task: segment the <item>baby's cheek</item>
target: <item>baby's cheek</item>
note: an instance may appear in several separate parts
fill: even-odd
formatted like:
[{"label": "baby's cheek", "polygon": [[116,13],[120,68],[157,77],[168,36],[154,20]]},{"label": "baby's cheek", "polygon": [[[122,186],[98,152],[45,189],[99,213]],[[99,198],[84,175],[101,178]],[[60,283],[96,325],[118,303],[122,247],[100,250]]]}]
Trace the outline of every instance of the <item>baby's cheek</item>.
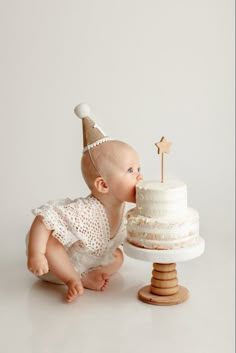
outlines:
[{"label": "baby's cheek", "polygon": [[131,198],[134,203],[136,200],[136,189],[135,185],[132,189],[131,187],[130,194]]}]

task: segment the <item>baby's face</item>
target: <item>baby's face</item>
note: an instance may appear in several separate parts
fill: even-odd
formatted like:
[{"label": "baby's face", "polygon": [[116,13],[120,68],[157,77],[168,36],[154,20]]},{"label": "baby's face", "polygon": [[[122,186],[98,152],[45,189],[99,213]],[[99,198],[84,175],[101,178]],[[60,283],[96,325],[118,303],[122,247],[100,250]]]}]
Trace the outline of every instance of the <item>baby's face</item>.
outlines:
[{"label": "baby's face", "polygon": [[109,161],[107,165],[106,173],[107,177],[106,180],[110,191],[112,195],[116,197],[119,201],[124,202],[136,202],[136,186],[138,182],[142,179],[142,175],[140,173],[140,166],[139,157],[135,150],[128,145],[121,145],[118,149],[114,150]]}]

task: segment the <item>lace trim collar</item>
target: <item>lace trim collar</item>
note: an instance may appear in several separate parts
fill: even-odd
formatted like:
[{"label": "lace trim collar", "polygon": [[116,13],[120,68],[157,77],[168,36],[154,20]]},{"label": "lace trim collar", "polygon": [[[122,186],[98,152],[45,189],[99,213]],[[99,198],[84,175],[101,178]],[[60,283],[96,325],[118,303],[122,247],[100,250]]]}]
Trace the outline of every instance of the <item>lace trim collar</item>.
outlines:
[{"label": "lace trim collar", "polygon": [[99,206],[102,211],[104,218],[106,222],[107,227],[109,230],[109,235],[108,233],[109,239],[109,240],[113,240],[119,234],[122,229],[124,222],[125,207],[124,207],[120,223],[118,226],[116,231],[113,237],[111,239],[111,230],[107,214],[105,208],[101,202],[91,194],[88,197],[92,198]]}]

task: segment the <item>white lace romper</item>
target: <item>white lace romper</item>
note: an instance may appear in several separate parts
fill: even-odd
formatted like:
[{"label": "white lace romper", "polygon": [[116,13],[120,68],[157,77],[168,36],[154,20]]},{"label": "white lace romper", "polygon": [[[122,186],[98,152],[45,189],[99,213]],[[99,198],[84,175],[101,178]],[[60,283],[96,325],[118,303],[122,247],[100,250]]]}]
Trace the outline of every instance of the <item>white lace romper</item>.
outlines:
[{"label": "white lace romper", "polygon": [[[65,248],[76,271],[81,275],[92,269],[102,265],[106,265],[114,261],[113,253],[121,244],[125,238],[126,232],[124,216],[116,235],[110,240],[110,228],[106,212],[102,204],[92,196],[90,195],[85,198],[80,198],[73,200],[68,198],[56,201],[50,201],[38,208],[31,210],[35,216],[40,215],[43,217],[43,222],[48,229],[52,230],[52,234]],[[49,272],[49,276],[45,275],[41,278],[54,282],[54,279],[50,280],[51,276]]]}]

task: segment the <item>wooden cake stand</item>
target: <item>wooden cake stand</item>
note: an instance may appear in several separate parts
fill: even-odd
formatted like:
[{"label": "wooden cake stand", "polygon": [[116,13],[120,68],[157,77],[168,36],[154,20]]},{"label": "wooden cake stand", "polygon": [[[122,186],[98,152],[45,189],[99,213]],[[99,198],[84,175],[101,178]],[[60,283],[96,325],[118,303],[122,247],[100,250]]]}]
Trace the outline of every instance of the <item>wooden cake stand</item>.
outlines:
[{"label": "wooden cake stand", "polygon": [[143,287],[138,291],[138,298],[143,301],[149,304],[160,305],[173,305],[181,303],[187,300],[189,296],[189,292],[187,288],[179,285],[178,282],[176,267],[176,262],[188,261],[197,257],[203,254],[205,247],[204,239],[200,237],[197,243],[191,246],[184,248],[169,250],[151,250],[137,247],[131,244],[126,239],[124,243],[124,252],[130,257],[140,260],[153,262],[153,266],[151,284]]}]

